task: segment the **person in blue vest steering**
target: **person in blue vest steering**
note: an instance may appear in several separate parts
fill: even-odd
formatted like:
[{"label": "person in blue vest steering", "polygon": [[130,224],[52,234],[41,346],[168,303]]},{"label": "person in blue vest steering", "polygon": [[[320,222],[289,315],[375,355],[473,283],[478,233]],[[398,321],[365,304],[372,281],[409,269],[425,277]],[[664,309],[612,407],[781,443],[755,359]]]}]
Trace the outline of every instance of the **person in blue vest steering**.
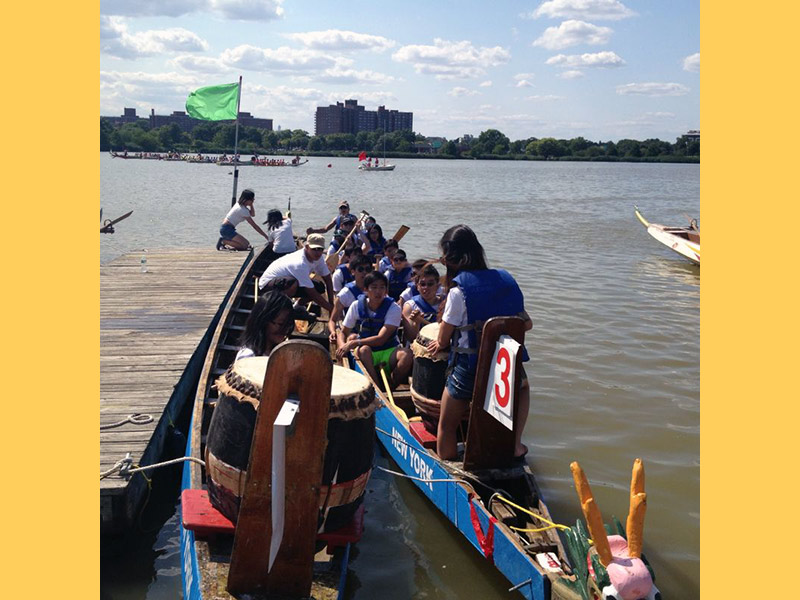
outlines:
[{"label": "person in blue vest steering", "polygon": [[338,214],[326,225],[318,228],[308,227],[306,231],[307,236],[313,233],[318,233],[323,234],[334,228],[341,229],[342,222],[346,216],[350,214],[350,209],[349,204],[345,199],[339,203],[338,210]]},{"label": "person in blue vest steering", "polygon": [[[525,311],[522,292],[513,277],[504,270],[488,268],[484,251],[475,234],[467,225],[452,226],[443,235],[439,243],[441,259],[447,270],[448,293],[437,340],[432,341],[427,349],[434,354],[451,346],[450,369],[442,399],[437,435],[437,452],[442,459],[451,460],[457,458],[457,427],[468,413],[473,393],[481,326],[488,318],[500,316],[521,316],[525,321],[525,331],[532,329],[532,321]],[[521,436],[529,411],[529,385],[523,368],[520,374],[522,380],[518,403],[517,419],[514,424],[515,440],[515,457],[523,457],[527,452],[527,447],[521,443]],[[529,358],[523,345],[523,362]]]},{"label": "person in blue vest steering", "polygon": [[[365,276],[364,283],[367,292],[361,296],[349,307],[337,336],[338,346],[336,353],[337,359],[343,359],[352,349],[357,358],[361,361],[369,375],[378,386],[383,381],[376,370],[381,369],[387,374],[390,388],[393,389],[406,381],[413,365],[413,355],[410,350],[400,347],[397,332],[402,320],[401,309],[387,295],[388,283],[384,274],[374,271]],[[348,339],[356,325],[360,326],[357,339]]]}]

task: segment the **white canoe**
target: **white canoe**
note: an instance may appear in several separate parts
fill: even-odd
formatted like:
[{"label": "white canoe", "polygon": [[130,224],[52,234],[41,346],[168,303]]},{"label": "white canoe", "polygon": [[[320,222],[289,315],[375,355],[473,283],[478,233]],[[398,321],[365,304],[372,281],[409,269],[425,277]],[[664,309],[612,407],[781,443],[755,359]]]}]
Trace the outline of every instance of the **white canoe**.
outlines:
[{"label": "white canoe", "polygon": [[635,214],[638,219],[646,228],[648,233],[654,238],[663,244],[687,259],[696,264],[700,265],[700,232],[695,226],[681,227],[672,227],[648,222],[639,211],[638,207],[634,206]]}]

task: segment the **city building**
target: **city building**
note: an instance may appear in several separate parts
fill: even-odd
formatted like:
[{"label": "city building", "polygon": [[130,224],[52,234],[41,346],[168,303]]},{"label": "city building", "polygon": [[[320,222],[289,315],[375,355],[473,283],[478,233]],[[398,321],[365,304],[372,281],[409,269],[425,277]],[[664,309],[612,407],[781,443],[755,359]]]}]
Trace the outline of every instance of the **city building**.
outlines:
[{"label": "city building", "polygon": [[[189,132],[197,125],[208,121],[194,119],[183,111],[175,111],[170,115],[156,115],[152,108],[148,119],[137,117],[135,108],[124,108],[124,115],[117,117],[100,117],[109,120],[114,126],[120,126],[126,123],[142,122],[151,130],[165,125],[176,124],[180,127],[182,131]],[[239,119],[240,127],[248,126],[271,131],[273,127],[273,120],[254,117],[248,112],[239,112]],[[218,122],[234,124],[234,120]]]},{"label": "city building", "polygon": [[315,135],[319,136],[337,133],[350,133],[354,134],[360,131],[374,131],[380,129],[386,132],[390,132],[407,129],[413,130],[413,113],[394,110],[388,110],[383,106],[379,106],[376,111],[367,111],[364,106],[358,105],[358,101],[354,99],[347,99],[344,103],[340,102],[326,107],[317,107],[315,117]]},{"label": "city building", "polygon": [[685,137],[689,140],[696,141],[694,140],[699,141],[700,137],[700,131],[698,130],[690,130],[683,136]]}]

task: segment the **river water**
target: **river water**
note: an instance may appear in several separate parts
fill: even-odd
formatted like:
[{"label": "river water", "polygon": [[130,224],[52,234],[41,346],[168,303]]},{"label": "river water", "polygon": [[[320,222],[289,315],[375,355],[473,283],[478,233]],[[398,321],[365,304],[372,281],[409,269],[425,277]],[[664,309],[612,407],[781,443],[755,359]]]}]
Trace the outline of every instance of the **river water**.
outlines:
[{"label": "river water", "polygon": [[[700,270],[649,237],[632,212],[635,203],[652,222],[678,225],[699,214],[700,165],[482,161],[398,160],[395,172],[358,172],[356,159],[314,158],[299,168],[241,168],[238,187],[255,189],[257,222],[265,221],[267,208],[292,206],[295,234],[326,223],[335,215],[338,200],[348,199],[353,213],[363,209],[376,217],[388,238],[402,223],[411,228],[401,244],[411,259],[437,256],[437,239],[451,224],[466,223],[476,231],[491,266],[507,268],[519,283],[535,326],[525,339],[532,360],[526,367],[531,383],[531,410],[522,441],[530,448],[528,457],[552,514],[559,522],[572,525],[580,513],[568,464],[577,459],[584,468],[606,522],[614,515],[626,520],[631,466],[635,457],[644,459],[648,500],[643,543],[664,598],[699,598],[699,421],[699,354]],[[351,561],[350,598],[508,598],[507,585],[409,483],[375,470],[367,496],[366,531]],[[214,247],[220,221],[231,205],[232,169],[214,165],[115,159],[101,154],[101,205],[106,219],[134,210],[113,235],[100,235],[100,260],[104,263],[126,252],[166,246]],[[101,565],[102,598],[159,600],[181,596],[176,493],[166,493],[155,510],[156,530],[138,537],[123,554],[105,552]],[[245,223],[238,229],[255,245],[263,239]]]}]

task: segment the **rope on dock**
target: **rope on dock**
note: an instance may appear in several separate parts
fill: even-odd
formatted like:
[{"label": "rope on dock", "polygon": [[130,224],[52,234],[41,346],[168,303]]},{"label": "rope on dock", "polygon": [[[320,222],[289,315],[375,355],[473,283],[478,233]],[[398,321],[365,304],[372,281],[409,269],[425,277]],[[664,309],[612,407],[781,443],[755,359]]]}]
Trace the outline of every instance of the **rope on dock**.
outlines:
[{"label": "rope on dock", "polygon": [[149,423],[154,420],[152,415],[139,413],[133,413],[124,419],[115,423],[103,425],[100,426],[100,430],[111,429],[129,423],[137,425],[141,425]]},{"label": "rope on dock", "polygon": [[130,475],[148,470],[171,465],[186,461],[194,462],[205,468],[205,462],[200,459],[193,457],[181,457],[159,463],[143,466],[135,465],[129,452],[126,457],[117,462],[114,466],[100,474],[101,480],[118,471],[120,472],[120,475],[128,479]]}]

